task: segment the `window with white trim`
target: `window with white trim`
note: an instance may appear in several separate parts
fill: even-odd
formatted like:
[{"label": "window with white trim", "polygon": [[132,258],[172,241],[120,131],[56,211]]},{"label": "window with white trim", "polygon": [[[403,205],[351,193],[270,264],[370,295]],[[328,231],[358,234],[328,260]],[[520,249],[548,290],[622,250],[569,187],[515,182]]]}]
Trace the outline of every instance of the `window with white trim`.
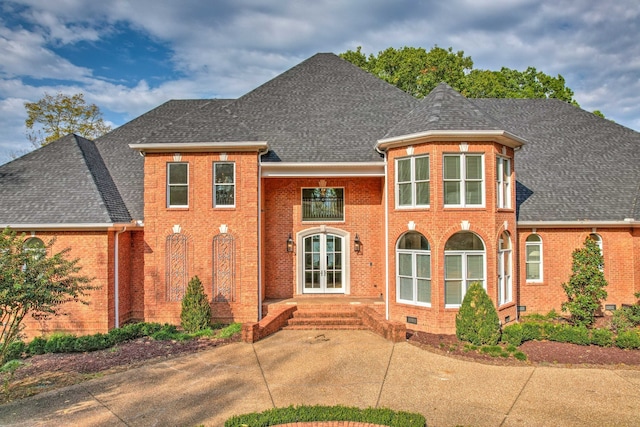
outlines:
[{"label": "window with white trim", "polygon": [[431,270],[430,247],[426,238],[422,234],[412,231],[403,235],[399,240],[396,247],[397,273],[397,302],[428,306],[431,306]]},{"label": "window with white trim", "polygon": [[445,154],[443,160],[444,203],[445,207],[480,207],[484,206],[484,179],[483,154]]},{"label": "window with white trim", "polygon": [[537,234],[530,234],[525,241],[525,252],[526,274],[526,282],[543,282],[543,249],[541,237]]},{"label": "window with white trim", "polygon": [[470,285],[475,282],[479,282],[486,290],[485,271],[485,246],[481,239],[475,234],[471,232],[462,231],[455,234],[449,238],[445,245],[445,282],[444,286],[445,300],[445,308],[456,308],[460,306]]},{"label": "window with white trim", "polygon": [[235,163],[229,162],[214,162],[213,167],[214,184],[213,189],[213,201],[214,207],[235,207],[235,184],[236,180],[235,173]]},{"label": "window with white trim", "polygon": [[430,176],[429,155],[419,156],[396,159],[396,207],[428,207],[430,203]]},{"label": "window with white trim", "polygon": [[47,252],[45,244],[40,238],[34,237],[30,237],[24,242],[23,246],[23,250],[31,255],[34,261],[43,258]]},{"label": "window with white trim", "polygon": [[[595,242],[598,247],[600,251],[600,255],[603,256],[603,245],[602,238],[599,234],[593,233],[589,234],[589,238]],[[603,265],[600,265],[599,269],[601,270],[599,271],[603,271]]]},{"label": "window with white trim", "polygon": [[188,198],[189,186],[188,177],[188,163],[167,163],[167,207],[188,207]]},{"label": "window with white trim", "polygon": [[497,206],[499,208],[504,208],[508,209],[512,207],[511,200],[510,180],[511,172],[510,159],[501,157],[496,157],[496,184]]},{"label": "window with white trim", "polygon": [[512,302],[512,247],[509,233],[505,231],[500,236],[498,244],[498,299],[499,305],[501,305]]}]

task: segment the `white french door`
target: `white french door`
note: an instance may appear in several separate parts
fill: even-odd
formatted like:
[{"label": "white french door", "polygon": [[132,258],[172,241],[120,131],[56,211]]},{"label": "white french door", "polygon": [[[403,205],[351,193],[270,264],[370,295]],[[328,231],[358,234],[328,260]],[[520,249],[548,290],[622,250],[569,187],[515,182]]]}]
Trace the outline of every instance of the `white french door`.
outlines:
[{"label": "white french door", "polygon": [[303,293],[344,293],[344,273],[343,268],[345,261],[344,241],[343,237],[337,235],[320,233],[311,235],[304,238],[303,251]]}]

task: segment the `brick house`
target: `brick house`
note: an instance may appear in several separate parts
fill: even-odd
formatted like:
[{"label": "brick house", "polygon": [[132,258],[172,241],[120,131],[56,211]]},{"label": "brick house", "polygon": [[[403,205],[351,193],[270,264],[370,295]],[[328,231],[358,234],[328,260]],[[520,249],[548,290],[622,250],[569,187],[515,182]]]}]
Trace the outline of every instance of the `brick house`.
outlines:
[{"label": "brick house", "polygon": [[103,332],[131,320],[179,323],[181,300],[189,278],[199,276],[209,294],[215,319],[224,321],[257,322],[269,312],[270,302],[317,296],[373,300],[384,319],[428,332],[453,333],[455,316],[469,283],[480,280],[497,307],[502,323],[515,321],[520,313],[558,311],[565,298],[561,285],[571,273],[571,252],[589,236],[597,240],[604,254],[608,296],[603,311],[635,302],[634,292],[640,291],[640,134],[560,101],[551,99],[467,99],[443,83],[420,101],[332,54],[317,54],[236,100],[171,100],[93,142],[72,134],[0,167],[0,224],[23,232],[34,242],[56,237],[54,250],[69,247],[99,288],[91,293],[88,305],[67,305],[67,316],[28,322],[29,335],[58,330],[86,333]]}]

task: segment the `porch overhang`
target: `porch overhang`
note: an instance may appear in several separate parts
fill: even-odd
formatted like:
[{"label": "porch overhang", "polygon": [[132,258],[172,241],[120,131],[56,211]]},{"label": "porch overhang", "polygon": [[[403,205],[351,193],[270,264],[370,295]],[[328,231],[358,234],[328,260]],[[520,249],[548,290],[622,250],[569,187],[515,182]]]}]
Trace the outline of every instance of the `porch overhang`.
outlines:
[{"label": "porch overhang", "polygon": [[261,176],[266,178],[273,177],[271,178],[317,177],[385,177],[385,163],[381,161],[379,162],[331,163],[304,163],[282,162],[263,162],[261,165]]}]

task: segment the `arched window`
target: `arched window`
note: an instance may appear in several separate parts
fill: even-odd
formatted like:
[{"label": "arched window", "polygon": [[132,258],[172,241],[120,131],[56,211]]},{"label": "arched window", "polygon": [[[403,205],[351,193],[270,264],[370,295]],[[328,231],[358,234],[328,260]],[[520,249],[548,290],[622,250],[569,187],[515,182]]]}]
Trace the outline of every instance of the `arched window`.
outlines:
[{"label": "arched window", "polygon": [[422,234],[413,231],[404,234],[398,241],[396,250],[397,270],[397,296],[396,298],[398,302],[429,306],[431,305],[431,270],[430,247],[428,241]]},{"label": "arched window", "polygon": [[509,233],[505,231],[501,235],[498,242],[498,297],[499,305],[505,304],[512,301],[512,247]]},{"label": "arched window", "polygon": [[526,258],[526,280],[529,282],[543,282],[543,262],[542,239],[538,234],[532,234],[527,237],[525,244]]},{"label": "arched window", "polygon": [[31,237],[25,241],[23,247],[25,252],[30,252],[35,260],[42,257],[46,254],[46,250],[44,242],[40,239],[36,237]]},{"label": "arched window", "polygon": [[486,290],[485,273],[485,246],[481,239],[475,234],[471,232],[458,232],[449,238],[445,245],[445,307],[458,307],[460,306],[470,284],[474,282],[480,282]]},{"label": "arched window", "polygon": [[590,239],[594,241],[599,248],[601,253],[602,255],[603,253],[603,249],[602,238],[599,234],[593,233],[592,232],[589,236]]}]

